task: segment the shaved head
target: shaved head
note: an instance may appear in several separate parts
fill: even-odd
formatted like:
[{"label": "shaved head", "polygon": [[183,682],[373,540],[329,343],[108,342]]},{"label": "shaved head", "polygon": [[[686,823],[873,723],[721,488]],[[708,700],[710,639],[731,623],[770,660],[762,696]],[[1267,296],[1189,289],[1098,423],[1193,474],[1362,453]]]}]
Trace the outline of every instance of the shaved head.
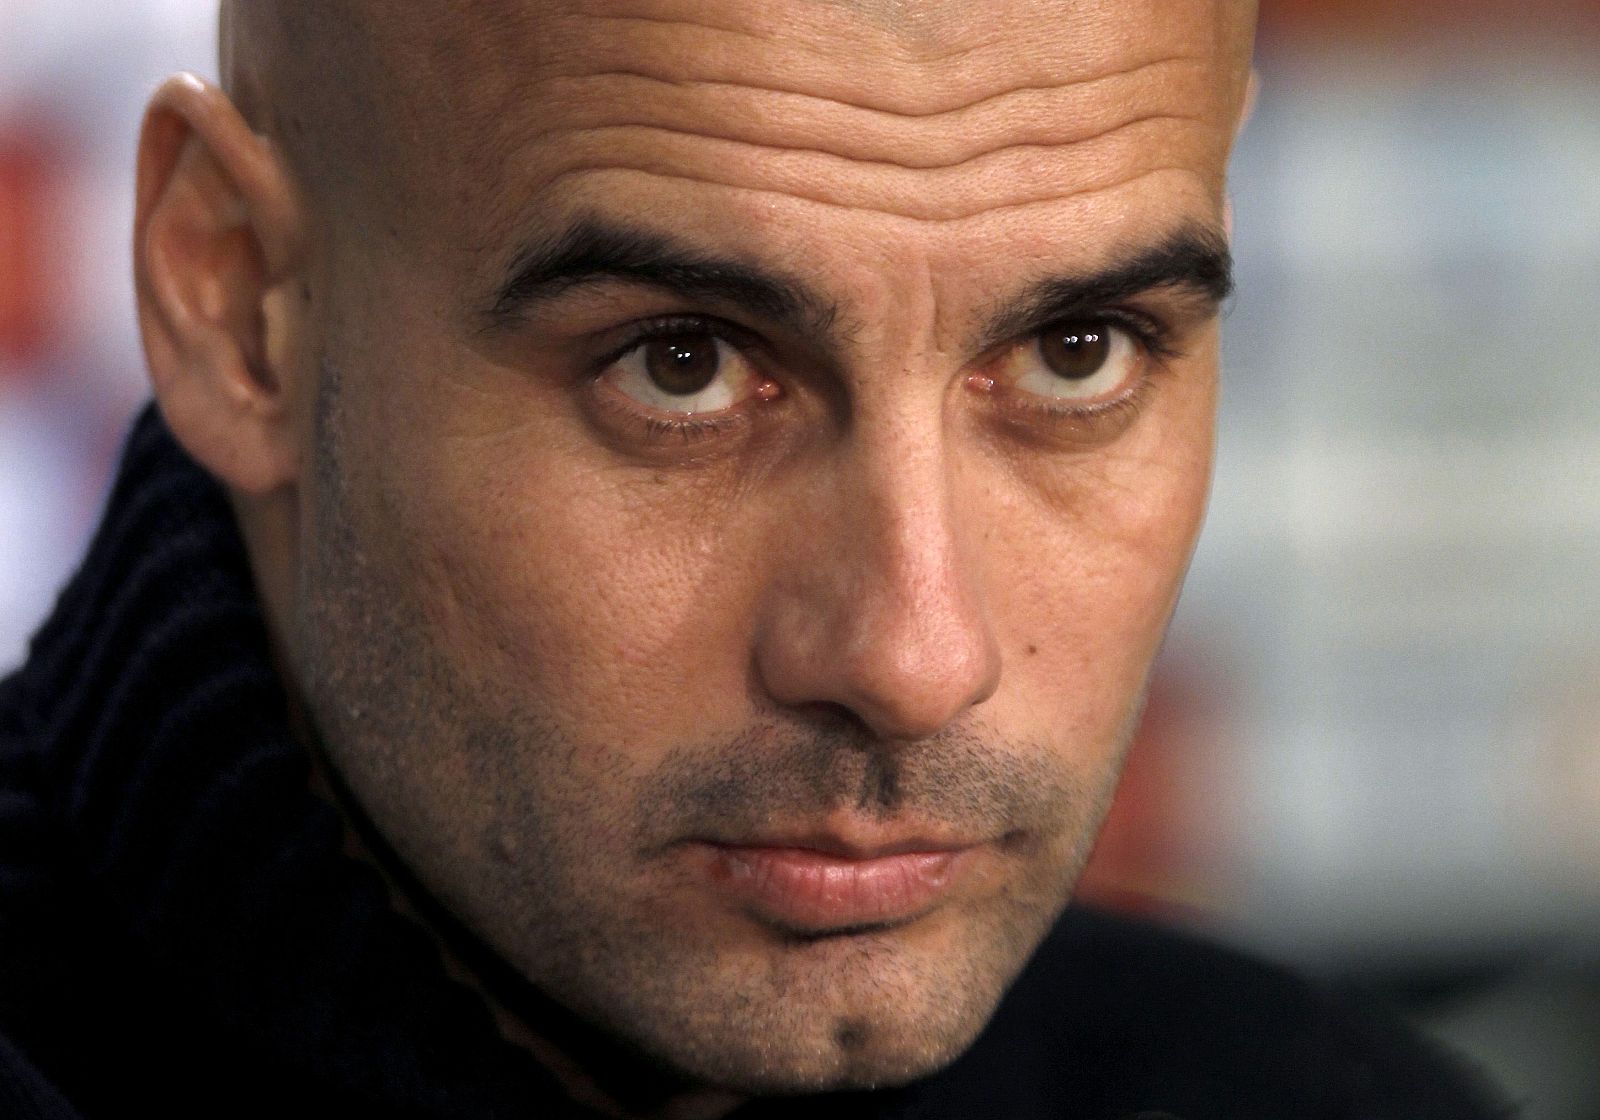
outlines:
[{"label": "shaved head", "polygon": [[[422,161],[496,159],[515,141],[491,126],[506,115],[506,97],[539,97],[538,69],[572,72],[562,56],[582,58],[581,13],[595,7],[615,30],[612,57],[620,66],[643,60],[647,71],[671,79],[674,59],[652,55],[650,24],[697,18],[726,31],[729,42],[751,35],[813,47],[809,10],[819,19],[842,14],[856,18],[876,50],[949,76],[955,87],[981,85],[986,48],[1010,38],[1033,39],[1033,81],[1042,84],[1105,72],[1132,50],[1147,59],[1182,53],[1209,67],[1222,79],[1206,86],[1220,116],[1236,114],[1248,81],[1257,0],[1202,0],[1188,6],[1204,16],[1181,22],[1159,19],[1157,3],[1145,20],[1113,19],[1096,0],[1039,0],[980,6],[946,0],[803,0],[787,5],[721,5],[712,0],[587,4],[580,0],[413,0],[401,5],[372,0],[222,0],[220,26],[220,70],[225,88],[250,124],[282,146],[309,197],[322,206],[340,189],[365,188],[364,204],[417,205],[424,200],[398,189],[414,184],[402,172]],[[942,110],[883,84],[885,74],[865,68],[840,92],[853,99],[919,115]]]}]

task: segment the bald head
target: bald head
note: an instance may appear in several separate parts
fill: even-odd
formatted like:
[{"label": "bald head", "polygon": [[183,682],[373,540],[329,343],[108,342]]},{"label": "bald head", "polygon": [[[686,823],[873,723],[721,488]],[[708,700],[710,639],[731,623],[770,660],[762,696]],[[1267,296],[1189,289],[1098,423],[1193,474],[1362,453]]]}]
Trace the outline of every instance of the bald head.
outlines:
[{"label": "bald head", "polygon": [[[1256,0],[1185,0],[1131,6],[1151,8],[1146,18],[1129,19],[1101,0],[1023,0],[980,6],[945,0],[804,0],[767,6],[694,0],[640,4],[638,11],[577,0],[417,0],[401,5],[372,0],[222,0],[220,62],[224,87],[253,127],[275,139],[313,200],[328,203],[337,190],[364,187],[365,202],[422,204],[407,170],[445,160],[497,159],[527,139],[504,128],[508,121],[540,118],[528,101],[561,93],[586,69],[634,69],[664,80],[749,82],[765,75],[765,61],[738,62],[740,39],[792,44],[803,77],[843,16],[861,43],[858,68],[828,83],[842,102],[914,118],[950,113],[997,91],[986,89],[982,72],[995,43],[1016,40],[1034,60],[1024,80],[1042,87],[1101,77],[1131,56],[1145,61],[1184,57],[1221,75],[1205,89],[1217,116],[1232,115],[1244,96]],[[673,24],[710,30],[685,59],[658,29]],[[873,58],[878,55],[906,64],[903,86]],[[606,28],[603,40],[591,35],[597,22]]]}]

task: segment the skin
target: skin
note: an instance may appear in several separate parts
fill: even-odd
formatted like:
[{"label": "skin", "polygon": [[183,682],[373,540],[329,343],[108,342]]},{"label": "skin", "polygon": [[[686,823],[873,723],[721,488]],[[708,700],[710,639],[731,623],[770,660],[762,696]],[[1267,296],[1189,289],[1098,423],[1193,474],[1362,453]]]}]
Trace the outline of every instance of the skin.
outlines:
[{"label": "skin", "polygon": [[[176,436],[232,493],[291,695],[336,788],[426,894],[570,1022],[559,1033],[493,976],[476,977],[511,1036],[535,1049],[580,1097],[616,1115],[719,1116],[748,1095],[898,1083],[943,1066],[969,1044],[1067,899],[1105,809],[1200,524],[1209,477],[1217,363],[1216,305],[1181,287],[1138,292],[1103,311],[1160,324],[1160,353],[1136,343],[1090,414],[1041,392],[1037,324],[1006,316],[1031,283],[1113,269],[1179,232],[1221,229],[1226,158],[1245,95],[1253,9],[1207,0],[749,5],[701,0],[257,3],[224,8],[224,92],[186,77],[156,93],[141,142],[135,254],[142,324],[156,394]],[[704,841],[750,842],[802,831],[969,843],[966,869],[931,908],[893,926],[812,937],[736,903],[709,873]],[[511,307],[500,298],[519,261],[581,219],[625,225],[806,287],[813,321],[798,325],[756,304],[604,278]],[[687,417],[640,402],[638,324],[687,314],[695,346],[723,331],[717,407]],[[598,1075],[579,1024],[639,1062],[624,1077]]]}]

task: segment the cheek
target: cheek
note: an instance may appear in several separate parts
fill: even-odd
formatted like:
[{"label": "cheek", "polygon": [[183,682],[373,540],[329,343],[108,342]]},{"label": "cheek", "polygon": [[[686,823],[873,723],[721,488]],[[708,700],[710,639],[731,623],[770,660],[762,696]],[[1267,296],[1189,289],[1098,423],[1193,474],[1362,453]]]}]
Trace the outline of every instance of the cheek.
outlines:
[{"label": "cheek", "polygon": [[1209,485],[1211,393],[1206,383],[1171,399],[1112,449],[1088,462],[1037,464],[1026,478],[987,535],[995,542],[985,560],[986,583],[1006,662],[1001,702],[1043,740],[1114,746],[1165,633],[1201,523]]},{"label": "cheek", "polygon": [[750,579],[736,559],[741,554],[738,527],[695,512],[694,501],[647,474],[574,470],[570,461],[527,450],[549,444],[524,433],[447,448],[434,465],[433,485],[415,497],[409,553],[421,557],[417,578],[424,583],[421,607],[452,660],[470,669],[490,703],[532,706],[574,740],[610,742],[636,757],[696,739],[739,720],[746,694]]},{"label": "cheek", "polygon": [[[745,697],[740,638],[742,581],[729,563],[731,532],[703,508],[707,500],[648,472],[619,470],[598,447],[558,380],[468,359],[447,340],[396,335],[358,338],[369,350],[359,375],[346,378],[352,454],[374,499],[364,536],[384,553],[396,593],[408,595],[439,653],[462,675],[491,721],[532,712],[575,742],[606,742],[631,749],[694,740],[718,714],[706,705]],[[430,308],[413,308],[413,318],[428,322]]]}]

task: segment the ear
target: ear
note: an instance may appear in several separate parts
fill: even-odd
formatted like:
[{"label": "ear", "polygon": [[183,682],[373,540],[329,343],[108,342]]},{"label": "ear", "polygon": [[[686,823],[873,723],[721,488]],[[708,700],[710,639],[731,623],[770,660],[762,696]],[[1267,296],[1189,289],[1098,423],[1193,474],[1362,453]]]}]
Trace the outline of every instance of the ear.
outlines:
[{"label": "ear", "polygon": [[287,168],[266,138],[256,135],[221,90],[189,74],[167,80],[155,93],[147,110],[139,143],[134,255],[139,322],[155,396],[174,435],[203,466],[234,490],[261,496],[295,481],[299,460],[294,418],[306,375],[289,360],[297,302],[286,295],[303,265],[304,215]]}]

